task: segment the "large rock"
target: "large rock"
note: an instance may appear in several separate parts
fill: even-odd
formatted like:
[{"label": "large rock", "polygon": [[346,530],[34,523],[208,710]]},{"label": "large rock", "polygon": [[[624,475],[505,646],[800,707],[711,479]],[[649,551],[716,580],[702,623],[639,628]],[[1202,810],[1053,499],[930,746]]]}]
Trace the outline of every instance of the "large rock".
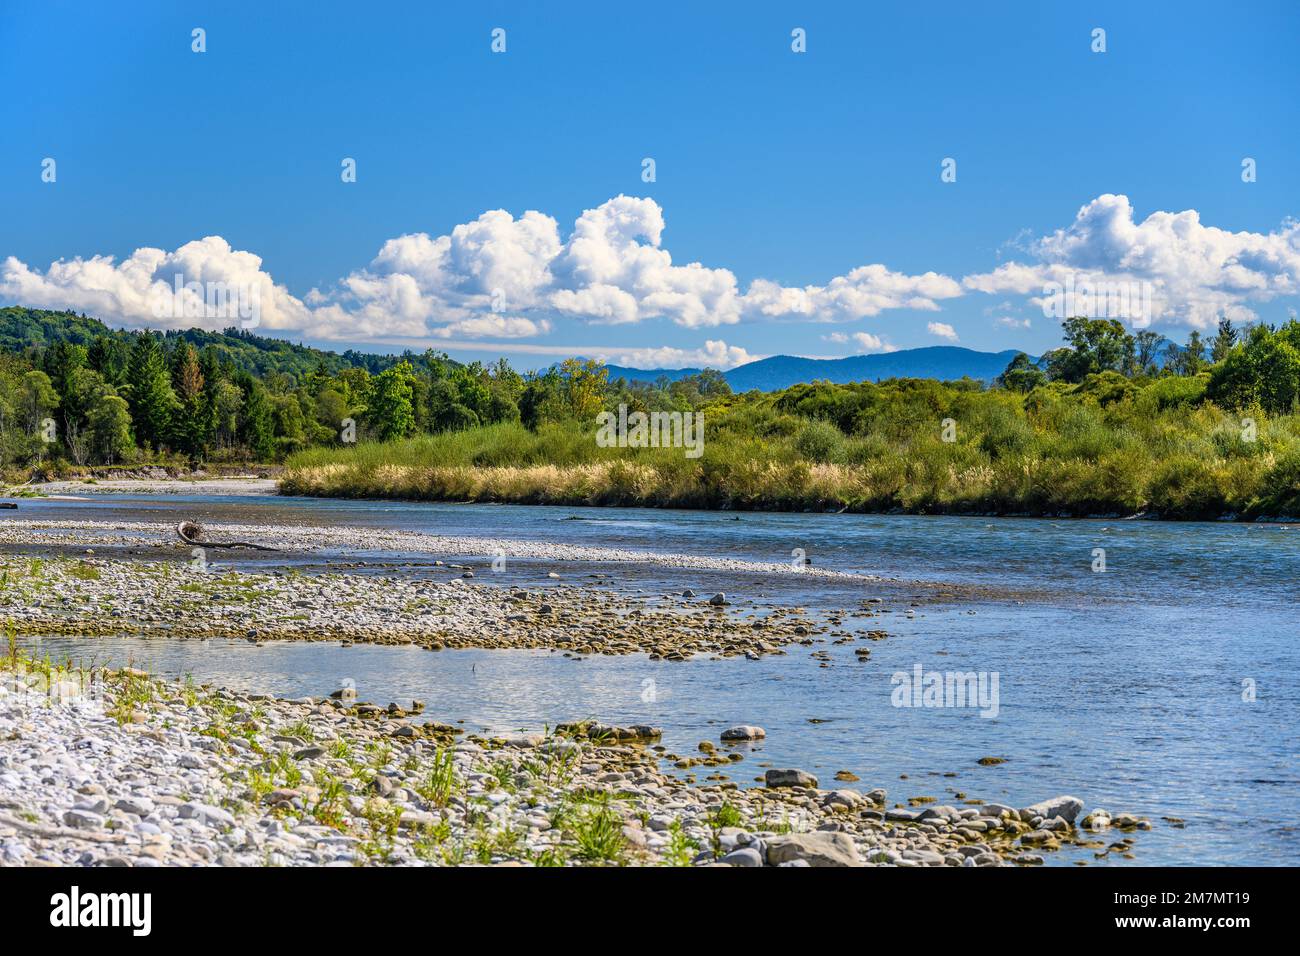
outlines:
[{"label": "large rock", "polygon": [[819,831],[811,833],[777,836],[768,840],[766,849],[768,865],[780,865],[798,861],[814,867],[845,867],[862,865],[855,845],[850,837],[844,833]]},{"label": "large rock", "polygon": [[828,792],[823,798],[823,806],[830,808],[841,807],[852,809],[857,807],[863,800],[862,796],[854,790],[840,789]]},{"label": "large rock", "polygon": [[766,733],[763,728],[751,725],[739,725],[723,730],[719,738],[723,741],[740,741],[766,738]]},{"label": "large rock", "polygon": [[765,786],[770,787],[796,787],[817,788],[818,782],[817,778],[811,774],[797,769],[767,769],[765,776]]},{"label": "large rock", "polygon": [[751,847],[744,847],[732,851],[724,856],[721,861],[732,866],[747,867],[759,867],[763,866],[763,860],[758,850]]},{"label": "large rock", "polygon": [[931,805],[919,811],[918,820],[923,821],[937,819],[947,821],[952,821],[959,818],[959,813],[955,807],[947,805]]},{"label": "large rock", "polygon": [[1052,798],[1022,809],[1020,813],[1022,819],[1031,819],[1038,816],[1047,819],[1059,816],[1069,823],[1073,824],[1074,820],[1082,810],[1084,805],[1083,801],[1077,797],[1065,795]]}]

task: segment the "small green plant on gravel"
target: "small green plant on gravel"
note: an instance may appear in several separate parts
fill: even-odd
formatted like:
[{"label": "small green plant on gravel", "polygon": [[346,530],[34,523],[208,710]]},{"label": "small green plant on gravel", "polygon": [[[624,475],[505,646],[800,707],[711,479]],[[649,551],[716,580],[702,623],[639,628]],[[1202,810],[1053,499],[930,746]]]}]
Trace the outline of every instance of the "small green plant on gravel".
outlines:
[{"label": "small green plant on gravel", "polygon": [[743,818],[739,810],[728,801],[724,801],[708,815],[707,820],[711,833],[711,847],[715,856],[722,856],[721,831],[725,828],[732,828],[742,826]]},{"label": "small green plant on gravel", "polygon": [[438,808],[446,807],[458,785],[458,775],[456,770],[453,751],[446,748],[438,748],[431,761],[428,772],[416,788],[416,792],[429,804]]},{"label": "small green plant on gravel", "polygon": [[684,833],[680,820],[673,820],[668,828],[668,838],[663,851],[662,863],[666,866],[681,867],[690,866],[699,849],[697,841],[689,837]]},{"label": "small green plant on gravel", "polygon": [[102,576],[100,570],[92,564],[83,561],[79,561],[66,568],[66,573],[70,576],[79,580],[92,581],[96,581],[100,580]]},{"label": "small green plant on gravel", "polygon": [[353,749],[351,743],[344,738],[339,738],[332,743],[327,750],[332,758],[344,761],[350,763],[353,755]]},{"label": "small green plant on gravel", "polygon": [[367,800],[359,814],[368,826],[369,838],[361,842],[358,847],[366,856],[386,863],[391,860],[393,845],[398,831],[402,808],[390,805],[385,801],[377,799]]},{"label": "small green plant on gravel", "polygon": [[442,855],[444,863],[449,866],[459,866],[463,864],[467,858],[467,849],[464,841],[454,841],[446,845],[442,851]]},{"label": "small green plant on gravel", "polygon": [[719,829],[739,827],[743,825],[743,816],[737,807],[729,801],[724,800],[712,814],[713,825]]},{"label": "small green plant on gravel", "polygon": [[508,823],[497,825],[499,823],[489,812],[483,811],[466,817],[472,828],[467,842],[469,851],[477,862],[484,865],[491,863],[494,857],[501,856],[512,859],[524,856],[524,834],[520,829]]},{"label": "small green plant on gravel", "polygon": [[566,865],[567,855],[561,847],[552,846],[539,851],[533,851],[528,856],[535,867],[562,867]]},{"label": "small green plant on gravel", "polygon": [[293,723],[283,726],[280,730],[281,735],[297,737],[307,743],[314,743],[315,736],[314,732],[310,724],[305,720],[299,720]]},{"label": "small green plant on gravel", "polygon": [[771,825],[769,829],[774,833],[780,835],[785,835],[794,832],[794,827],[790,819],[788,811],[783,810],[781,820]]},{"label": "small green plant on gravel", "polygon": [[250,768],[247,774],[247,781],[250,801],[255,804],[260,804],[265,797],[275,789],[275,784],[272,777],[258,768]]},{"label": "small green plant on gravel", "polygon": [[390,761],[392,753],[392,749],[391,745],[383,741],[378,742],[368,742],[365,748],[370,760],[371,765],[376,769],[380,769],[387,766]]},{"label": "small green plant on gravel", "polygon": [[577,812],[571,817],[569,825],[572,837],[576,844],[576,857],[589,862],[622,863],[626,850],[626,839],[622,831],[622,817],[610,804],[609,798],[596,798],[591,800],[586,808]]},{"label": "small green plant on gravel", "polygon": [[423,825],[417,829],[412,838],[412,849],[417,858],[427,862],[437,862],[443,858],[443,845],[450,836],[451,830],[449,822],[441,819],[438,823],[430,825]]},{"label": "small green plant on gravel", "polygon": [[493,780],[495,785],[508,792],[515,790],[514,783],[515,768],[508,760],[503,759],[494,762],[487,772]]},{"label": "small green plant on gravel", "polygon": [[344,810],[347,792],[342,781],[322,771],[317,774],[317,781],[320,797],[311,810],[312,815],[322,824],[338,829],[344,829],[345,814]]},{"label": "small green plant on gravel", "polygon": [[187,673],[184,677],[181,690],[182,700],[187,708],[193,708],[197,706],[199,699],[197,686],[192,674]]},{"label": "small green plant on gravel", "polygon": [[302,782],[302,772],[293,759],[291,754],[287,751],[280,751],[271,758],[268,765],[273,776],[277,775],[283,778],[287,786],[294,789]]},{"label": "small green plant on gravel", "polygon": [[149,705],[154,699],[154,685],[151,679],[144,675],[126,671],[119,671],[115,680],[115,696],[112,705],[105,711],[121,724],[133,723],[136,713]]}]

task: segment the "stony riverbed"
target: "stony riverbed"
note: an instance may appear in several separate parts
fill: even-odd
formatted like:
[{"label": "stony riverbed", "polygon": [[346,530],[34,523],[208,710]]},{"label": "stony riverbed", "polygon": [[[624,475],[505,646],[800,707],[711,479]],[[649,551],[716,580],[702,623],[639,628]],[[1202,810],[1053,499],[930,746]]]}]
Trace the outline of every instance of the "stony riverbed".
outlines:
[{"label": "stony riverbed", "polygon": [[732,727],[689,759],[663,750],[655,727],[607,727],[584,721],[538,733],[488,737],[461,733],[456,725],[421,719],[419,701],[364,704],[342,689],[333,697],[280,700],[153,678],[141,672],[52,669],[12,653],[0,668],[0,863],[15,865],[592,865],[983,866],[1042,863],[1043,853],[1071,846],[1128,856],[1145,821],[1096,809],[1084,816],[1082,799],[1064,795],[1021,809],[967,799],[958,806],[891,807],[887,791],[826,790],[816,778],[795,768],[768,769],[757,786],[687,784],[661,770],[665,760],[732,766],[744,762],[743,739],[763,733],[762,728]]},{"label": "stony riverbed", "polygon": [[[443,581],[342,573],[321,574],[218,572],[184,560],[146,563],[87,557],[79,559],[0,559],[0,615],[26,634],[123,634],[197,638],[242,637],[251,640],[328,640],[415,645],[437,650],[448,647],[553,648],[580,654],[649,652],[656,659],[680,660],[697,653],[759,656],[795,642],[810,643],[823,628],[797,608],[767,607],[760,609],[738,607],[724,595],[677,594],[640,600],[591,585],[573,586],[559,582],[545,590],[507,589],[477,585],[468,570]],[[878,614],[868,602],[860,615]]]}]

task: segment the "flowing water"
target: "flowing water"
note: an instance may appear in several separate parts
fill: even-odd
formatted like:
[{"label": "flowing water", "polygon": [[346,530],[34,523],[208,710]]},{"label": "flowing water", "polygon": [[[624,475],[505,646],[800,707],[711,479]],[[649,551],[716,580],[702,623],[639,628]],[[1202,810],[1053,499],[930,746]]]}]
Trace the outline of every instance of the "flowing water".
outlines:
[{"label": "flowing water", "polygon": [[[535,729],[578,717],[661,725],[667,747],[684,754],[734,722],[762,725],[769,736],[727,772],[742,785],[766,765],[801,767],[831,786],[835,771],[850,770],[862,779],[854,787],[886,787],[892,802],[923,795],[956,803],[955,791],[1018,806],[1068,792],[1095,806],[1149,816],[1156,829],[1137,835],[1136,862],[1148,864],[1300,864],[1300,658],[1293,607],[1300,570],[1300,527],[1219,523],[748,513],[167,496],[24,502],[14,517],[176,521],[180,516],[255,524],[360,526],[777,561],[800,549],[818,566],[888,578],[851,583],[798,575],[709,572],[639,563],[563,567],[571,583],[598,569],[606,586],[654,597],[686,588],[818,611],[855,610],[866,597],[885,597],[881,615],[844,625],[889,631],[861,664],[850,645],[821,643],[758,661],[698,658],[684,663],[652,662],[643,656],[578,658],[548,651],[427,651],[386,647],[138,639],[44,639],[45,651],[105,662],[135,661],[165,673],[286,696],[324,695],[351,678],[365,700],[422,699],[430,717],[478,729]],[[913,675],[917,666],[928,672],[975,672],[997,682],[996,706],[899,706],[897,674]],[[429,554],[297,554],[228,558],[248,569],[292,563],[308,571],[333,559],[365,559],[384,573],[435,574]],[[544,587],[557,562],[508,560],[503,575],[480,575],[477,584]],[[1077,852],[1048,855],[1050,862],[1122,863]],[[996,767],[976,764],[985,755],[1006,758]],[[485,565],[490,555],[460,556]]]}]

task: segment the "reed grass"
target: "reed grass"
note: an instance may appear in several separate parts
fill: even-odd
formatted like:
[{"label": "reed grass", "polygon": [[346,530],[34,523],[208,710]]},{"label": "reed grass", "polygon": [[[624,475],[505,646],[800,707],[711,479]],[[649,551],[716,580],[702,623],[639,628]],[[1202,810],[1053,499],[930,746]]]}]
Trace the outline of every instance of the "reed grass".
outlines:
[{"label": "reed grass", "polygon": [[[552,422],[533,432],[514,422],[390,443],[304,451],[288,459],[281,492],[300,495],[476,502],[758,510],[1069,515],[1149,513],[1177,519],[1300,515],[1300,414],[1268,416],[1256,408],[1234,414],[1202,401],[1186,380],[1159,379],[1105,404],[1081,390],[1040,389],[1028,395],[932,382],[798,386],[772,396],[738,396],[707,407],[704,455],[689,460],[679,448],[599,448],[594,423]],[[955,422],[955,441],[944,441],[944,419]]]}]

